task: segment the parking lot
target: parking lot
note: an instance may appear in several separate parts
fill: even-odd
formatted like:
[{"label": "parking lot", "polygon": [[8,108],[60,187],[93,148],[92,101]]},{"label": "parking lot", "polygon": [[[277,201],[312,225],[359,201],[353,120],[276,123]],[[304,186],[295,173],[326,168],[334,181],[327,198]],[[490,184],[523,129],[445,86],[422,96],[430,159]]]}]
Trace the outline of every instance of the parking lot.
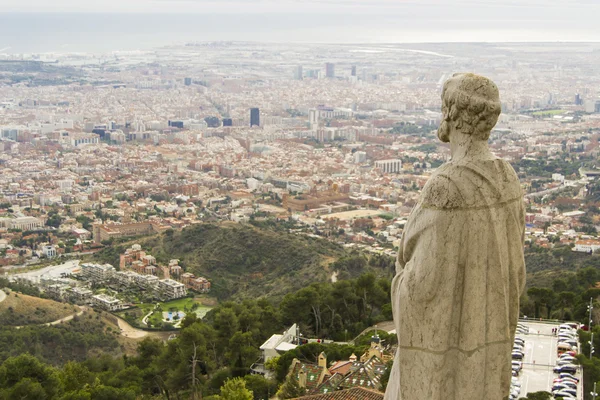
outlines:
[{"label": "parking lot", "polygon": [[[525,340],[525,348],[523,362],[523,369],[519,375],[519,379],[521,383],[521,390],[520,397],[524,397],[529,393],[541,391],[551,391],[553,380],[557,375],[553,373],[553,369],[556,365],[557,355],[557,340],[551,330],[558,327],[558,324],[527,322],[520,322],[529,328],[529,334],[517,334],[517,336]],[[580,383],[578,389],[579,391],[578,398],[582,400],[582,384]],[[581,379],[581,371],[577,371],[577,377]]]}]

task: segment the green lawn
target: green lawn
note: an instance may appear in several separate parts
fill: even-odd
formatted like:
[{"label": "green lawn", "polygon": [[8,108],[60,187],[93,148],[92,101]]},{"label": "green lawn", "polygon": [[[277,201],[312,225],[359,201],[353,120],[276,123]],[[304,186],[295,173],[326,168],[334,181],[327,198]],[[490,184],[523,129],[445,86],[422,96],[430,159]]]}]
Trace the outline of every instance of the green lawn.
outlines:
[{"label": "green lawn", "polygon": [[[163,322],[163,317],[162,312],[166,312],[170,311],[175,312],[180,311],[188,313],[194,311],[199,318],[204,317],[208,311],[212,310],[212,307],[203,305],[198,299],[192,298],[183,298],[166,302],[159,302],[160,308],[155,310],[156,303],[149,303],[137,304],[137,306],[141,312],[135,313],[135,321],[127,319],[130,323],[134,322],[133,325],[141,327],[147,327],[142,322],[143,317],[147,315],[149,312],[153,311],[152,315],[147,320],[155,327],[160,327]],[[126,312],[121,312],[119,315],[123,316]],[[133,314],[130,310],[128,314]]]},{"label": "green lawn", "polygon": [[562,114],[566,113],[566,110],[556,109],[554,110],[545,110],[537,111],[532,113],[533,116],[549,116]]}]

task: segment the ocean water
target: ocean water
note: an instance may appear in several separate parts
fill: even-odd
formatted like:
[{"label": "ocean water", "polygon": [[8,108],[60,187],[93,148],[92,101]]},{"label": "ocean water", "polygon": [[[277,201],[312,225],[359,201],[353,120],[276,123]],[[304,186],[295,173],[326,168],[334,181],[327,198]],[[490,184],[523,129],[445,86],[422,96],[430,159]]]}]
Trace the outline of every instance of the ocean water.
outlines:
[{"label": "ocean water", "polygon": [[342,7],[338,13],[312,14],[307,12],[281,13],[176,14],[104,13],[0,13],[0,53],[83,52],[107,52],[121,50],[144,49],[193,41],[236,41],[318,43],[396,43],[508,41],[525,42],[546,41],[600,41],[600,28],[590,16],[582,15],[575,19],[558,19],[550,15],[532,20],[528,14],[475,16],[470,19],[448,19],[443,9],[424,9],[419,12],[405,10],[390,14],[378,14],[376,10],[368,14],[347,12]]}]

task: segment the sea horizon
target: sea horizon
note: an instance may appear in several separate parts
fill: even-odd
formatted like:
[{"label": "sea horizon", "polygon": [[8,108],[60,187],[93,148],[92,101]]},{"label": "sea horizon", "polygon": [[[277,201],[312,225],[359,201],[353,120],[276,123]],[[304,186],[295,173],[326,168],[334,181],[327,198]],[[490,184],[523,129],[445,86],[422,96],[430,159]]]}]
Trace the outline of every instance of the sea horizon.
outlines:
[{"label": "sea horizon", "polygon": [[365,16],[353,14],[295,14],[279,13],[259,14],[237,13],[189,14],[60,12],[46,13],[5,12],[0,14],[0,54],[57,53],[106,53],[120,51],[148,50],[160,47],[197,42],[227,42],[313,44],[431,44],[454,43],[528,43],[591,44],[600,42],[600,32],[587,32],[554,26],[550,29],[540,29],[539,24],[532,20],[527,27],[515,28],[509,24],[502,28],[503,21],[490,25],[487,21],[460,28],[460,21],[433,17],[429,20],[407,21],[399,25],[397,16],[373,15]]}]

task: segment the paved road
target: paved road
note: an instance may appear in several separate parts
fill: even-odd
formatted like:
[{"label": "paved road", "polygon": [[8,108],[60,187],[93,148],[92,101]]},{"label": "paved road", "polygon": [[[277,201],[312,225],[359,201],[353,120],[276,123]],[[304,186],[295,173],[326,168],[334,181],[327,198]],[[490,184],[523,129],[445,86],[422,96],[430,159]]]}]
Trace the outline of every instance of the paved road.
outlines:
[{"label": "paved road", "polygon": [[0,290],[0,302],[4,301],[6,297],[6,293],[4,291]]}]

